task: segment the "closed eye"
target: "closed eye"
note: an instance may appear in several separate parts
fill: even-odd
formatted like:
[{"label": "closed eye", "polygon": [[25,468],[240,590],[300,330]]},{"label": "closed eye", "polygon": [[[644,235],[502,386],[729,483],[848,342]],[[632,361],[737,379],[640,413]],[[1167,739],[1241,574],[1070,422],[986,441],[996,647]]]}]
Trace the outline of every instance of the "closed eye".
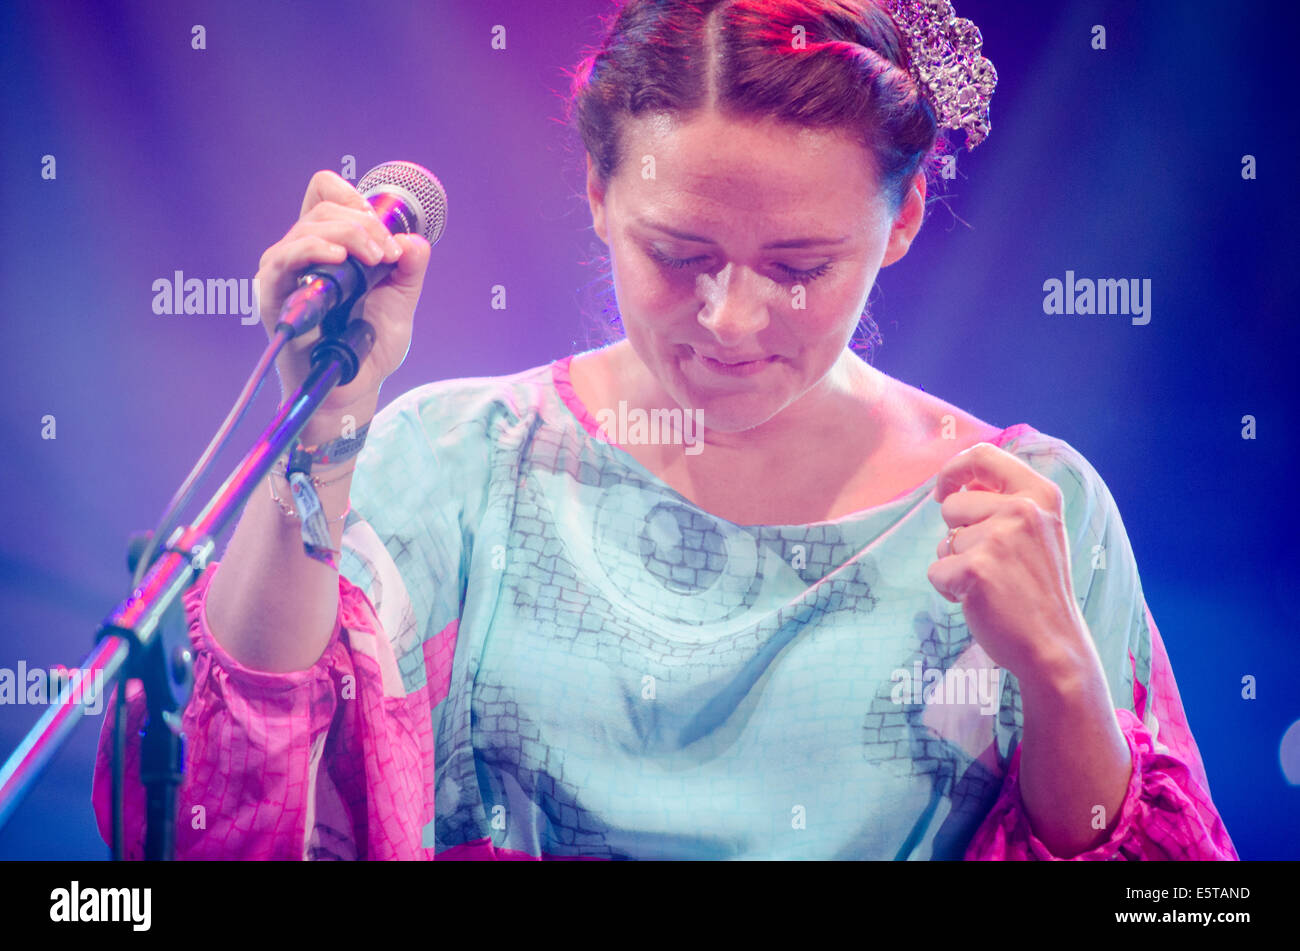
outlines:
[{"label": "closed eye", "polygon": [[776,265],[785,271],[793,283],[806,283],[824,275],[831,269],[831,263],[827,262],[814,268],[806,270],[797,270],[782,264]]},{"label": "closed eye", "polygon": [[695,263],[705,260],[707,256],[700,256],[684,259],[680,259],[672,258],[663,254],[653,247],[649,247],[647,252],[651,258],[662,265],[675,269],[679,269],[687,267]]},{"label": "closed eye", "polygon": [[[831,268],[831,262],[827,262],[814,268],[803,270],[792,268],[783,264],[775,265],[784,272],[787,278],[787,283],[803,283],[812,281],[826,274]],[[669,257],[650,245],[647,250],[648,255],[660,265],[676,270],[683,269],[707,260],[707,256],[698,256],[682,259]]]}]

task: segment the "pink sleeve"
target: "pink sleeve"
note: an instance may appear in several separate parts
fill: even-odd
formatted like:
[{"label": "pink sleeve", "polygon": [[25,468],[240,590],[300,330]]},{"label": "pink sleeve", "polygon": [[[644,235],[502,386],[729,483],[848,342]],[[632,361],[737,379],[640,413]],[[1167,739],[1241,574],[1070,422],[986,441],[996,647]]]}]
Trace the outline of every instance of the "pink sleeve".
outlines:
[{"label": "pink sleeve", "polygon": [[[325,653],[310,670],[268,674],[243,667],[210,636],[204,608],[208,587],[218,563],[213,563],[183,597],[194,654],[195,687],[182,719],[186,739],[185,774],[177,796],[176,859],[433,858],[421,839],[433,818],[433,749],[431,681],[406,694],[389,644],[366,593],[340,576],[340,613]],[[126,858],[143,858],[144,791],[139,779],[140,731],[146,711],[139,682],[132,682],[127,692],[127,734],[124,801]],[[111,834],[111,756],[114,700],[110,699],[97,753],[92,798],[101,835],[107,843]],[[429,656],[444,639],[435,637],[424,651]],[[439,673],[450,673],[439,650]]]},{"label": "pink sleeve", "polygon": [[[1152,640],[1150,692],[1134,677],[1135,714],[1125,708],[1115,711],[1130,750],[1133,769],[1127,793],[1107,841],[1070,859],[1076,861],[1101,860],[1235,860],[1239,858],[1210,796],[1204,766],[1189,729],[1164,645],[1148,608],[1145,613]],[[1011,758],[999,798],[973,838],[964,857],[968,860],[1060,860],[1033,834],[1019,794],[1018,781],[1021,749],[1017,747]]]}]

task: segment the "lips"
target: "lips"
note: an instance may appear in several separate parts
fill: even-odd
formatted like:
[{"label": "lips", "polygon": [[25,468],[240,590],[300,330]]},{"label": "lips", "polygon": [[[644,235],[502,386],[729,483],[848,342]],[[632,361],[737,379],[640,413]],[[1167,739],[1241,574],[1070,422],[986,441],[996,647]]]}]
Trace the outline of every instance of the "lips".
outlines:
[{"label": "lips", "polygon": [[759,362],[771,359],[773,358],[769,356],[740,357],[739,358],[715,356],[704,354],[699,354],[703,357],[714,362],[729,366],[734,366],[747,363]]},{"label": "lips", "polygon": [[777,355],[739,358],[731,355],[725,358],[706,355],[692,348],[696,365],[704,370],[713,378],[720,376],[735,377],[742,377],[763,372],[766,367],[778,359]]}]

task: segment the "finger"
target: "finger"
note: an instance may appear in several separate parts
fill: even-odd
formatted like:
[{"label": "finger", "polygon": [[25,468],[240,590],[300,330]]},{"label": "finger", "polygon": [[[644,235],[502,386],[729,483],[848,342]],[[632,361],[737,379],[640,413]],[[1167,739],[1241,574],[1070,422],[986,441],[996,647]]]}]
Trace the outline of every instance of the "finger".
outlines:
[{"label": "finger", "polygon": [[319,253],[324,255],[327,260],[333,261],[341,254],[346,255],[350,249],[348,241],[356,239],[344,232],[334,235],[327,233],[309,233],[300,235],[283,243],[274,257],[273,265],[283,270],[295,271],[303,266],[315,263],[315,255]]},{"label": "finger", "polygon": [[933,497],[941,503],[964,484],[1004,494],[1038,488],[1043,477],[1025,463],[1009,453],[989,443],[978,443],[952,457],[939,471]]},{"label": "finger", "polygon": [[395,268],[389,279],[395,284],[405,287],[418,287],[422,283],[430,257],[431,248],[427,240],[420,235],[410,234],[401,234],[393,236],[399,246],[400,256],[397,260]]},{"label": "finger", "polygon": [[[370,266],[382,261],[395,262],[401,254],[400,246],[369,205],[363,210],[345,207],[333,202],[322,202],[310,211],[293,228],[290,233],[310,231],[320,233],[319,224],[345,225],[354,231],[358,240],[346,242],[351,252]],[[342,231],[332,231],[328,233],[337,240]]]},{"label": "finger", "polygon": [[951,493],[941,504],[940,514],[946,524],[951,528],[972,525],[1007,511],[1021,495],[1008,495],[985,490],[968,490]]},{"label": "finger", "polygon": [[950,531],[936,544],[936,558],[941,560],[965,553],[980,545],[992,529],[988,521],[981,521],[974,524],[955,526],[958,530],[955,535]]},{"label": "finger", "polygon": [[305,216],[309,211],[322,202],[331,202],[348,208],[363,211],[370,205],[351,183],[329,170],[321,170],[314,174],[309,182],[300,211],[300,217]]},{"label": "finger", "polygon": [[941,559],[931,563],[927,571],[927,578],[938,593],[951,603],[961,603],[969,591],[971,583],[966,563],[959,557],[955,556]]},{"label": "finger", "polygon": [[979,597],[987,578],[1001,569],[990,558],[988,551],[979,538],[968,538],[963,540],[962,535],[979,530],[978,526],[968,529],[962,529],[957,536],[957,545],[960,550],[956,554],[941,558],[931,563],[927,571],[927,577],[938,592],[951,602],[967,605],[971,598]]},{"label": "finger", "polygon": [[268,300],[287,294],[296,285],[299,271],[314,264],[325,263],[341,263],[348,256],[348,249],[342,244],[331,240],[325,235],[307,234],[296,238],[282,241],[267,251],[258,267],[262,280],[272,280],[264,292]]}]

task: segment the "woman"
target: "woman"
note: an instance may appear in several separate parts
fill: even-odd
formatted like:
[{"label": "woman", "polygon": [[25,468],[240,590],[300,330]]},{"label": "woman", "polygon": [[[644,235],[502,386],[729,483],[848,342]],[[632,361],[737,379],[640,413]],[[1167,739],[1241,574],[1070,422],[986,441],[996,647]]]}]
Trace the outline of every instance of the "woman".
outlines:
[{"label": "woman", "polygon": [[[1066,443],[1021,424],[1003,430],[890,378],[848,349],[877,271],[904,256],[920,227],[940,128],[964,128],[971,148],[985,135],[992,70],[978,55],[978,34],[938,5],[795,1],[669,4],[631,1],[575,76],[574,111],[588,154],[588,193],[596,232],[609,248],[625,341],[503,378],[451,380],[418,387],[376,414],[380,382],[404,359],[430,249],[418,236],[390,237],[349,184],[325,171],[312,178],[298,223],[263,256],[258,280],[271,315],[306,265],[353,256],[398,267],[365,304],[380,339],[355,382],[334,391],[300,438],[325,461],[311,469],[342,568],[306,557],[282,469],[247,507],[226,553],[185,597],[196,655],[196,693],[186,713],[190,768],[181,791],[178,856],[284,858],[1232,858],[1114,502],[1094,469]],[[305,377],[308,339],[279,360],[286,395]],[[969,68],[964,81],[925,68],[938,43]],[[141,793],[132,785],[126,826],[139,854]],[[102,829],[108,834],[105,744],[95,790]],[[360,456],[350,428],[373,418]]]}]

